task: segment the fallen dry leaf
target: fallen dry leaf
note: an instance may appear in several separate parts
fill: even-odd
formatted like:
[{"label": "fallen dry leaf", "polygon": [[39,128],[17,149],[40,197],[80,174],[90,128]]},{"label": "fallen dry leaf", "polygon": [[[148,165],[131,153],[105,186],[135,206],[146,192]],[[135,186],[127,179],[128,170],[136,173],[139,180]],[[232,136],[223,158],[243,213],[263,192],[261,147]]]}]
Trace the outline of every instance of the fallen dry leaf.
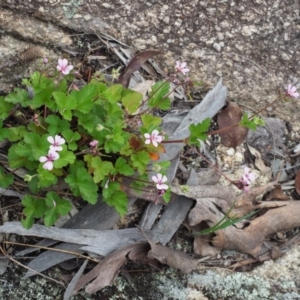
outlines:
[{"label": "fallen dry leaf", "polygon": [[266,201],[278,200],[287,201],[285,200],[290,200],[290,197],[285,194],[282,190],[281,185],[277,184],[279,185],[275,185],[274,187],[267,196],[266,199]]},{"label": "fallen dry leaf", "polygon": [[[263,202],[257,205],[253,205],[253,209],[268,208],[272,208],[264,213],[264,214],[252,220],[249,220],[247,226],[243,228],[238,228],[235,226],[231,226],[221,230],[216,231],[214,236],[210,241],[212,245],[218,249],[236,250],[245,253],[247,253],[257,258],[271,249],[269,248],[266,243],[270,235],[283,231],[292,229],[300,226],[299,212],[300,210],[300,202],[296,201],[273,201],[271,202]],[[224,216],[225,212],[220,210],[220,206],[218,204],[220,199],[214,199],[210,198],[204,199],[197,199],[196,206],[191,211],[188,217],[188,224],[191,226],[195,226],[198,224],[204,223],[211,227],[221,220]],[[212,254],[212,249],[207,248],[207,241],[205,241],[203,247],[197,244],[197,253],[204,256]],[[200,243],[199,238],[197,243]]]},{"label": "fallen dry leaf", "polygon": [[255,166],[256,166],[258,170],[260,170],[262,174],[267,174],[269,172],[270,168],[266,166],[262,158],[262,156],[260,152],[253,147],[248,144],[247,145],[249,150],[252,155],[255,156]]},{"label": "fallen dry leaf", "polygon": [[162,54],[162,51],[152,50],[148,50],[140,53],[133,57],[123,73],[119,76],[118,82],[124,86],[124,87],[128,87],[130,79],[133,73],[134,72],[138,70],[142,65],[144,63],[150,58],[151,58],[156,55],[161,54]]},{"label": "fallen dry leaf", "polygon": [[175,269],[178,269],[185,274],[190,274],[193,270],[197,269],[198,261],[198,260],[192,258],[187,254],[181,251],[177,250],[164,246],[150,242],[151,248],[151,249],[148,254],[148,257],[152,259],[156,259],[157,260],[163,264],[165,264]]},{"label": "fallen dry leaf", "polygon": [[295,187],[296,191],[298,194],[299,196],[300,194],[300,171],[298,171],[296,175],[295,182]]},{"label": "fallen dry leaf", "polygon": [[[229,101],[227,108],[220,112],[217,117],[217,122],[220,130],[225,129],[219,133],[221,138],[221,142],[224,146],[229,147],[235,148],[242,143],[245,139],[248,133],[248,128],[238,125],[241,120],[243,113],[242,109],[235,103]],[[231,129],[225,130],[227,127],[237,125]]]},{"label": "fallen dry leaf", "polygon": [[86,292],[90,294],[97,292],[103,288],[112,284],[120,269],[127,261],[127,255],[131,260],[143,263],[155,264],[155,261],[147,258],[147,254],[150,249],[149,243],[137,243],[122,248],[114,252],[101,261],[97,266],[88,273],[82,276],[79,280],[74,289],[74,293],[77,293],[85,284],[89,283],[86,288]]}]

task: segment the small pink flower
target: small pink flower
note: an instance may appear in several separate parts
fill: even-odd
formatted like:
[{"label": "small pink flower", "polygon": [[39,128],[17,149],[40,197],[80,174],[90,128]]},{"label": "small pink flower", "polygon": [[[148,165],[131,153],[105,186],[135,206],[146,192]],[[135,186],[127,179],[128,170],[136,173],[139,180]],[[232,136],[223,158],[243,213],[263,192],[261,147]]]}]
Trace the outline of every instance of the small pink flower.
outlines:
[{"label": "small pink flower", "polygon": [[248,191],[250,186],[251,182],[255,181],[256,177],[255,173],[253,172],[248,172],[251,170],[247,167],[245,167],[244,170],[244,174],[237,185],[239,188],[245,190],[243,191]]},{"label": "small pink flower", "polygon": [[45,56],[43,59],[43,62],[45,65],[48,64],[49,61],[48,60]]},{"label": "small pink flower", "polygon": [[248,172],[251,170],[247,167],[245,167],[244,170],[244,175],[242,176],[242,180],[243,180],[245,184],[246,182],[248,186],[251,182],[255,181],[256,176],[255,173],[251,172]]},{"label": "small pink flower", "polygon": [[180,72],[185,75],[189,72],[189,70],[187,67],[186,69],[187,63],[185,62],[180,63],[180,61],[176,61],[176,67],[175,65],[176,72]]},{"label": "small pink flower", "polygon": [[66,75],[70,74],[69,73],[73,68],[73,66],[72,65],[68,65],[68,60],[66,59],[58,59],[58,61],[57,70],[61,72],[62,74]]},{"label": "small pink flower", "polygon": [[168,189],[168,185],[163,183],[167,181],[167,177],[166,176],[161,174],[162,173],[158,173],[156,176],[152,176],[152,180],[156,183],[156,188],[159,190],[166,190]]},{"label": "small pink flower", "polygon": [[91,147],[96,147],[99,142],[96,140],[91,141],[89,144]]},{"label": "small pink flower", "polygon": [[50,136],[46,139],[51,143],[50,148],[50,150],[57,151],[61,151],[63,148],[59,145],[65,144],[65,139],[58,135],[55,135],[55,137]]},{"label": "small pink flower", "polygon": [[287,90],[286,94],[291,97],[296,98],[300,97],[299,96],[299,94],[300,93],[296,92],[297,88],[291,84],[289,84]]},{"label": "small pink flower", "polygon": [[145,133],[144,136],[146,139],[145,144],[149,144],[152,143],[156,148],[158,145],[158,143],[162,142],[163,138],[163,136],[159,135],[159,131],[157,130],[153,130],[151,134],[151,136],[149,133]]},{"label": "small pink flower", "polygon": [[53,168],[53,161],[57,160],[59,158],[59,154],[56,152],[50,149],[47,156],[41,156],[39,159],[39,161],[43,163],[44,162],[43,168],[47,170],[52,170]]}]

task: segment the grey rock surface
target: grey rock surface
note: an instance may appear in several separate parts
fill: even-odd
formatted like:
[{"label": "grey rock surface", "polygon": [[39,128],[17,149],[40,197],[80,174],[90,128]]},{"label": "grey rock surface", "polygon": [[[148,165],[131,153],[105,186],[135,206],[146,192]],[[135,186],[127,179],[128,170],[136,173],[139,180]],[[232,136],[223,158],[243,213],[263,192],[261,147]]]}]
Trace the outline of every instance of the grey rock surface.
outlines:
[{"label": "grey rock surface", "polygon": [[[289,83],[300,84],[299,62],[300,48],[300,2],[296,0],[215,0],[211,1],[189,0],[164,1],[130,0],[101,1],[97,0],[84,1],[80,0],[33,0],[29,1],[7,0],[0,0],[0,52],[2,56],[13,55],[22,45],[19,40],[44,45],[50,48],[70,41],[67,35],[68,30],[84,33],[104,32],[123,42],[140,50],[153,48],[165,50],[164,64],[171,69],[176,60],[181,58],[189,63],[192,77],[200,81],[206,81],[213,86],[222,75],[224,85],[228,88],[229,98],[258,109],[275,98],[279,88],[284,88]],[[290,122],[298,119],[288,111],[284,114]],[[287,104],[284,109],[278,109],[278,113],[292,108]],[[7,40],[9,36],[16,38],[15,42]]]}]

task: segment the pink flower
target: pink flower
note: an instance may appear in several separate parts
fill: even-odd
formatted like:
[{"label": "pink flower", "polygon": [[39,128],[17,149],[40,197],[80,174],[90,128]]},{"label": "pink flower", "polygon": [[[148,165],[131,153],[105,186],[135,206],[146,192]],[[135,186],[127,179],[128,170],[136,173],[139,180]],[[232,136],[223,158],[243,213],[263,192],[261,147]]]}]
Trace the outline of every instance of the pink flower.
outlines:
[{"label": "pink flower", "polygon": [[167,177],[166,176],[161,174],[162,173],[158,173],[156,176],[152,176],[152,180],[156,183],[156,188],[159,190],[166,190],[168,189],[168,185],[163,183],[167,181]]},{"label": "pink flower", "polygon": [[70,74],[69,73],[73,68],[73,66],[71,65],[68,66],[68,60],[66,59],[58,59],[58,61],[57,70],[61,72],[62,74],[66,75]]},{"label": "pink flower", "polygon": [[185,62],[180,63],[180,61],[176,61],[176,67],[175,65],[176,72],[180,72],[185,75],[189,72],[189,70],[187,67],[186,69],[187,63]]},{"label": "pink flower", "polygon": [[50,148],[50,150],[57,151],[61,151],[63,148],[59,145],[65,144],[65,139],[58,135],[55,135],[55,137],[50,136],[46,139],[51,143]]},{"label": "pink flower", "polygon": [[249,190],[249,186],[251,183],[251,182],[255,181],[256,177],[255,173],[251,172],[248,172],[251,170],[247,167],[245,167],[244,170],[244,174],[239,182],[237,186],[241,189],[245,190],[243,191],[247,191]]},{"label": "pink flower", "polygon": [[89,144],[91,147],[96,147],[99,142],[96,140],[91,141]]},{"label": "pink flower", "polygon": [[245,167],[244,170],[244,175],[242,177],[243,182],[247,184],[248,186],[251,182],[255,181],[256,176],[255,173],[251,172],[248,171],[251,170],[247,167]]},{"label": "pink flower", "polygon": [[296,98],[300,97],[299,96],[299,93],[296,92],[297,88],[291,84],[289,84],[287,90],[286,94],[291,97]]},{"label": "pink flower", "polygon": [[47,156],[41,156],[39,159],[40,162],[45,162],[45,164],[43,166],[44,169],[48,170],[52,170],[53,168],[53,161],[57,160],[59,158],[59,154],[56,152],[50,149]]},{"label": "pink flower", "polygon": [[149,144],[152,143],[156,148],[158,145],[158,143],[162,142],[163,138],[163,136],[159,135],[159,131],[157,130],[153,130],[151,134],[151,136],[149,133],[145,133],[144,136],[146,139],[145,144]]}]

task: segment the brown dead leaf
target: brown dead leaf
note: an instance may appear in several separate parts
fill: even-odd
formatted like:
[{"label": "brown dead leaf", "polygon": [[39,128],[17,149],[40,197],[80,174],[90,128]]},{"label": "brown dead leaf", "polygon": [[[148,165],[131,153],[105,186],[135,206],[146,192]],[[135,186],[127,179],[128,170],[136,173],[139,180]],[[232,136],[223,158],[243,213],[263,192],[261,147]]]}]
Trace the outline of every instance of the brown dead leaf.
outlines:
[{"label": "brown dead leaf", "polygon": [[298,171],[296,175],[295,182],[295,187],[296,191],[298,194],[299,196],[300,194],[300,171]]},{"label": "brown dead leaf", "polygon": [[198,262],[198,260],[192,258],[187,254],[181,251],[177,250],[150,242],[151,248],[151,249],[148,254],[148,257],[152,259],[156,259],[157,260],[163,264],[165,264],[175,269],[178,269],[185,274],[189,274],[190,273],[197,268]]},{"label": "brown dead leaf", "polygon": [[224,131],[220,132],[221,141],[224,146],[229,147],[235,148],[242,143],[245,139],[248,133],[248,128],[239,125],[227,130],[225,128],[236,125],[240,122],[242,117],[243,113],[240,107],[235,103],[229,101],[227,108],[220,112],[217,117],[217,122],[220,130],[224,129]]},{"label": "brown dead leaf", "polygon": [[267,196],[266,199],[266,201],[278,200],[282,200],[285,201],[290,199],[282,190],[281,185],[275,185],[274,187]]},{"label": "brown dead leaf", "polygon": [[252,155],[255,156],[255,166],[256,166],[258,170],[260,170],[262,174],[267,174],[269,172],[270,168],[266,166],[262,158],[262,156],[260,152],[253,147],[248,144],[247,145],[249,150]]},{"label": "brown dead leaf", "polygon": [[[147,254],[150,249],[149,243],[137,243],[122,248],[114,252],[101,261],[97,266],[88,273],[82,276],[79,280],[74,290],[74,293],[77,293],[85,284],[89,283],[86,288],[86,292],[90,294],[97,292],[103,288],[112,284],[121,267],[125,264],[127,259],[127,254],[131,260],[138,261],[142,263],[150,263],[155,264],[155,261],[147,258]],[[130,255],[131,251],[133,253]]]},{"label": "brown dead leaf", "polygon": [[[300,201],[274,201],[268,202],[264,201],[257,205],[252,204],[252,209],[257,209],[263,208],[265,209],[270,209],[260,216],[252,220],[248,220],[248,226],[239,228],[235,226],[230,226],[224,229],[216,231],[214,236],[209,242],[217,249],[221,249],[236,250],[245,253],[247,253],[257,258],[271,249],[275,244],[271,247],[269,247],[267,242],[270,236],[279,232],[293,229],[300,226],[300,221],[299,217],[300,205]],[[192,226],[204,223],[211,227],[221,220],[224,217],[225,213],[223,209],[220,210],[221,205],[218,205],[218,200],[211,198],[202,199],[197,199],[196,205],[191,211],[188,216],[188,224]],[[213,252],[205,246],[208,241],[205,241],[203,247],[198,245],[198,251],[200,248],[200,255],[208,255]]]},{"label": "brown dead leaf", "polygon": [[247,192],[240,194],[236,199],[235,206],[232,212],[232,215],[237,215],[235,216],[240,217],[254,210],[254,201],[256,197],[262,195],[276,184],[278,183],[276,182],[271,182],[267,184],[262,186],[252,188],[252,189]]},{"label": "brown dead leaf", "polygon": [[138,70],[142,65],[144,63],[150,58],[159,54],[160,54],[164,53],[162,51],[154,50],[148,50],[140,53],[133,57],[123,73],[119,76],[118,82],[124,86],[124,87],[128,87],[130,79],[133,73],[134,72]]},{"label": "brown dead leaf", "polygon": [[[202,256],[216,256],[219,252],[220,254],[220,250],[211,245],[210,246],[211,240],[214,234],[206,234],[208,235],[195,236],[194,239],[193,248],[195,253]],[[200,224],[195,225],[197,226],[191,226],[190,229],[192,229],[194,233],[195,232],[200,232],[200,231],[208,228],[207,224],[202,223]]]}]

